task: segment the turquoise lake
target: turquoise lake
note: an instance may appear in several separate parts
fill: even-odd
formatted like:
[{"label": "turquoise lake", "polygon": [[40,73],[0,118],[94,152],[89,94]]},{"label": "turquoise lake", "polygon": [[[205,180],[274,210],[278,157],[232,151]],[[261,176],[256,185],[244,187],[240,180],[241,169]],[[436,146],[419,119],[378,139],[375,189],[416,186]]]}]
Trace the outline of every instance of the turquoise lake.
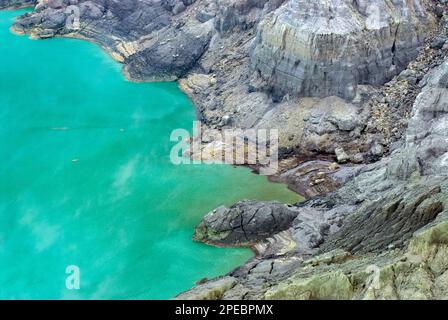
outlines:
[{"label": "turquoise lake", "polygon": [[[25,36],[13,35],[9,30],[14,18],[24,11],[2,11],[0,17],[0,299],[168,299],[189,288],[202,278],[223,275],[252,257],[250,250],[216,248],[191,241],[194,228],[208,211],[220,205],[229,205],[243,199],[278,200],[292,203],[300,199],[283,185],[269,183],[266,177],[254,175],[248,169],[217,165],[194,165],[174,166],[169,159],[170,151],[174,144],[170,139],[171,130],[179,128],[191,129],[195,116],[194,108],[188,99],[178,88],[176,83],[132,83],[124,80],[120,72],[121,66],[94,44],[72,39],[30,40]],[[70,265],[78,266],[80,271],[80,290],[69,290],[66,286],[66,267]]]}]

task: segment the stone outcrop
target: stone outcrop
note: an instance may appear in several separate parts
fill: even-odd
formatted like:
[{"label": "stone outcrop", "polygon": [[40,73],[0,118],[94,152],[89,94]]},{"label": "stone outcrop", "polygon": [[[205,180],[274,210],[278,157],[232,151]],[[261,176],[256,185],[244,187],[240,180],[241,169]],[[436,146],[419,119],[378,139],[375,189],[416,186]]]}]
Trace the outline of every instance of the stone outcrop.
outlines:
[{"label": "stone outcrop", "polygon": [[229,208],[220,207],[211,212],[205,217],[197,228],[194,237],[195,241],[200,241],[222,246],[250,246],[279,232],[289,228],[298,212],[281,203],[271,202],[242,201]]},{"label": "stone outcrop", "polygon": [[34,12],[24,16],[14,28],[16,32],[30,32],[32,37],[39,38],[45,38],[53,36],[75,36],[90,40],[98,43],[111,53],[114,58],[125,64],[125,72],[129,78],[136,80],[175,80],[184,75],[193,67],[204,52],[211,38],[211,33],[213,26],[212,21],[202,23],[196,19],[182,20],[182,12],[195,1],[136,1],[132,0],[122,1],[69,1],[49,0],[39,2]]},{"label": "stone outcrop", "polygon": [[448,101],[447,82],[448,77],[445,68],[443,67],[435,70],[424,79],[425,89],[417,98],[416,103],[417,108],[414,108],[412,117],[409,122],[409,126],[405,140],[405,146],[393,160],[389,166],[388,175],[395,178],[403,180],[407,179],[413,175],[446,175],[448,172],[448,142],[446,138],[446,127],[448,124]]},{"label": "stone outcrop", "polygon": [[448,241],[448,226],[446,213],[431,224],[415,233],[408,245],[402,249],[390,249],[377,255],[368,254],[354,255],[343,250],[335,250],[311,258],[300,260],[294,257],[279,257],[272,259],[251,261],[247,267],[238,270],[216,282],[217,286],[213,286],[213,281],[198,286],[193,290],[179,295],[176,299],[272,299],[289,300],[346,299],[381,300],[448,299],[447,265]]},{"label": "stone outcrop", "polygon": [[333,251],[305,262],[303,266],[287,279],[280,284],[272,287],[264,294],[263,299],[334,299],[395,300],[448,299],[447,271],[448,235],[448,224],[445,220],[430,226],[416,233],[405,250],[390,250],[377,256],[367,255],[355,256],[339,251]]}]

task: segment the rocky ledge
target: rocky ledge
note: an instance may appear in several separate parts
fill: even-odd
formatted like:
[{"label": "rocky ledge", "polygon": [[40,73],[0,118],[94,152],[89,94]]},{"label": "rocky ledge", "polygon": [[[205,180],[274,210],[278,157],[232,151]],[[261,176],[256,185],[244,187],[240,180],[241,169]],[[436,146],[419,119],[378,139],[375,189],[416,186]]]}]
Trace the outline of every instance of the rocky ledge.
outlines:
[{"label": "rocky ledge", "polygon": [[[185,299],[413,299],[448,299],[448,134],[446,130],[448,123],[448,13],[446,0],[363,1],[241,0],[43,0],[38,1],[34,11],[21,17],[12,29],[39,39],[57,36],[78,37],[98,43],[124,65],[124,75],[133,80],[179,80],[180,87],[192,98],[205,125],[215,128],[279,128],[282,160],[276,180],[289,183],[293,189],[309,197],[307,201],[291,206],[275,203],[244,201],[229,208],[218,208],[206,216],[196,230],[195,239],[219,246],[252,247],[258,255],[225,277],[205,282],[178,297]],[[0,0],[0,8],[24,6],[25,0]]]}]

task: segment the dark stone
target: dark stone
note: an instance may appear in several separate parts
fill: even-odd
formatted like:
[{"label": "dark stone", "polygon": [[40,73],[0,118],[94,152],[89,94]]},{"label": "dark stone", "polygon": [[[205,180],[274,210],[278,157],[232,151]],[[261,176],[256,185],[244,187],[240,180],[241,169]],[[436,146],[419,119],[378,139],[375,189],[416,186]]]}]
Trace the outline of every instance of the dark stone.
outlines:
[{"label": "dark stone", "polygon": [[283,204],[275,202],[242,201],[229,208],[221,207],[207,214],[195,231],[194,240],[201,241],[220,246],[249,246],[260,241],[262,241],[271,236],[290,227],[298,212],[293,208]]}]

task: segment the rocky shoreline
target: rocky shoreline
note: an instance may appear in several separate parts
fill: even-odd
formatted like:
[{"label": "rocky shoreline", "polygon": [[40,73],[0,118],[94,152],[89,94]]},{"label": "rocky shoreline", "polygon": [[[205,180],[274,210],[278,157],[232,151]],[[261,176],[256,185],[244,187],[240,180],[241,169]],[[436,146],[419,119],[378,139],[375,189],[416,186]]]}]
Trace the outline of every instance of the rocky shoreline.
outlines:
[{"label": "rocky shoreline", "polygon": [[0,10],[14,10],[27,8],[31,8],[35,5],[36,1],[34,0],[5,0],[0,2]]},{"label": "rocky shoreline", "polygon": [[[208,214],[197,228],[194,239],[215,245],[252,247],[258,256],[226,276],[199,284],[191,290],[179,295],[178,299],[448,299],[448,145],[448,59],[448,3],[443,0],[407,0],[400,2],[380,0],[372,7],[369,1],[241,0],[141,0],[50,0],[44,1],[0,0],[0,8],[15,7],[36,3],[36,10],[21,17],[13,27],[14,31],[28,34],[37,39],[57,36],[77,37],[98,43],[124,64],[124,73],[130,79],[140,81],[179,81],[179,85],[195,102],[200,120],[209,128],[280,128],[280,173],[272,179],[286,183],[309,200],[290,206],[278,203],[244,201],[229,208],[219,208]],[[73,13],[79,13],[80,29],[72,30],[66,23]]]}]

